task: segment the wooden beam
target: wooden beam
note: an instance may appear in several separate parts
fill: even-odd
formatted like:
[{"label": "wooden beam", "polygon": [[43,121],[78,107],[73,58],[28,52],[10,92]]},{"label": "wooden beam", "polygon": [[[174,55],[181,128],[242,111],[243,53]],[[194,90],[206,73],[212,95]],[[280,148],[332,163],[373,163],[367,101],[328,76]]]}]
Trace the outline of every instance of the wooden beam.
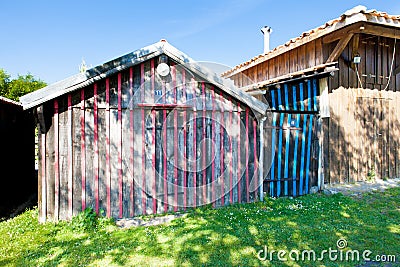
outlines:
[{"label": "wooden beam", "polygon": [[354,34],[354,36],[352,42],[352,54],[350,59],[349,59],[351,62],[351,67],[354,71],[355,69],[355,65],[353,61],[354,57],[358,54],[359,54],[358,52],[359,46],[360,34]]},{"label": "wooden beam", "polygon": [[368,24],[369,25],[365,25],[364,29],[361,31],[360,29],[360,33],[375,35],[388,38],[400,38],[400,29],[399,29],[392,27],[391,28],[378,25],[374,25]]},{"label": "wooden beam", "polygon": [[351,34],[360,33],[373,35],[385,37],[390,38],[400,38],[400,29],[392,27],[388,27],[380,25],[368,24],[364,22],[360,22],[355,24],[336,31],[322,38],[322,42],[325,44],[331,43],[338,40],[342,39],[344,35]]},{"label": "wooden beam", "polygon": [[360,23],[356,23],[352,25],[348,26],[333,32],[327,35],[322,38],[322,43],[324,44],[328,44],[334,42],[343,38],[343,36],[354,33],[361,32],[360,27],[364,27],[364,22]]},{"label": "wooden beam", "polygon": [[351,33],[343,37],[338,43],[329,57],[326,63],[328,63],[336,61],[353,36],[354,34]]}]

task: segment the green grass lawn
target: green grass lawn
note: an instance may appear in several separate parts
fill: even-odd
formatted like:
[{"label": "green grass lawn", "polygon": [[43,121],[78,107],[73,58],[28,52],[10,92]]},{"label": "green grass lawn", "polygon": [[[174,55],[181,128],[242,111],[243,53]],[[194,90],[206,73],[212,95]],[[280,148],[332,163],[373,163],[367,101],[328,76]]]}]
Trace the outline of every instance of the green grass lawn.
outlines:
[{"label": "green grass lawn", "polygon": [[[362,259],[362,251],[369,250],[373,253],[368,258],[373,258],[377,255],[395,255],[397,262],[386,266],[400,266],[400,188],[393,188],[381,193],[366,194],[361,197],[353,198],[341,195],[311,195],[295,198],[268,199],[264,202],[239,205],[216,209],[205,208],[193,210],[185,217],[177,219],[166,225],[120,229],[104,220],[98,220],[94,230],[82,230],[86,224],[81,220],[70,223],[53,223],[39,224],[37,220],[37,210],[30,210],[15,218],[0,223],[0,266],[168,266],[172,265],[193,266],[330,266],[363,266],[362,262],[346,261],[344,256],[347,250],[358,250]],[[331,261],[328,254],[324,254],[324,259],[315,261],[306,259],[302,262],[301,253],[305,250],[314,250],[319,259],[323,250],[338,249],[337,244],[338,239],[346,239],[347,245],[341,252],[343,256],[341,261],[339,250],[335,255],[339,256],[336,261]],[[293,260],[286,254],[287,261],[279,261],[277,253],[272,254],[272,260],[261,260],[257,258],[257,253],[266,247],[270,251],[286,250],[294,259],[299,252],[299,261]]]}]

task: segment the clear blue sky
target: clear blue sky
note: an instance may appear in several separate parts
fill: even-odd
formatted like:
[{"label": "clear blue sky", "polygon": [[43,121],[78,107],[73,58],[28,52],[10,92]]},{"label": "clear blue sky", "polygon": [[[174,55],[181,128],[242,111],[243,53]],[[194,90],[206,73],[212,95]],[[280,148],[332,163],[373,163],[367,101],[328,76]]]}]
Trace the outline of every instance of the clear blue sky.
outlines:
[{"label": "clear blue sky", "polygon": [[258,0],[214,0],[192,1],[188,0],[140,1],[68,0],[70,1],[30,0],[5,0],[0,2],[0,66],[13,76],[30,73],[48,83],[52,83],[76,73],[83,57],[88,65],[94,66],[158,41],[163,38],[176,47],[197,61],[210,61],[231,66],[241,63],[262,52],[263,40],[260,28],[264,25],[271,26],[274,31],[271,37],[271,49],[304,32],[320,25],[331,19],[338,17],[345,11],[359,4],[391,14],[400,14],[400,4],[398,0],[369,1],[339,0],[334,1],[318,0],[303,1],[299,0],[282,0],[278,1]]}]

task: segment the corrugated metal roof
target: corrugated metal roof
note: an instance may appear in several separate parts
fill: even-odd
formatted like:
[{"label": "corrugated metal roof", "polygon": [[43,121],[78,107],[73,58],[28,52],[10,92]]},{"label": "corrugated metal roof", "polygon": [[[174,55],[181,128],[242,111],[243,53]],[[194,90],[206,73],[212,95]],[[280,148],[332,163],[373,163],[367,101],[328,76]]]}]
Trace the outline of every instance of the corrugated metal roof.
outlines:
[{"label": "corrugated metal roof", "polygon": [[22,104],[16,101],[0,96],[0,102],[7,103],[7,104],[11,104],[19,106],[22,106]]},{"label": "corrugated metal roof", "polygon": [[320,26],[314,29],[304,32],[300,36],[291,39],[285,43],[264,54],[261,54],[245,62],[238,65],[222,74],[223,77],[229,77],[235,74],[283,53],[307,42],[309,42],[315,39],[352,24],[362,21],[395,27],[400,27],[400,15],[389,15],[388,13],[375,10],[367,10],[367,8],[363,6],[357,6],[347,11],[338,18],[331,20]]},{"label": "corrugated metal roof", "polygon": [[198,64],[188,56],[177,49],[164,40],[159,42],[135,51],[88,70],[84,73],[80,73],[31,93],[21,97],[20,100],[24,109],[35,107],[55,98],[87,86],[116,73],[154,57],[164,54],[171,58],[180,64],[185,64],[186,67],[206,81],[216,86],[228,94],[247,105],[254,110],[262,114],[266,111],[268,107],[264,103],[234,87],[230,81],[225,81],[217,74]]}]

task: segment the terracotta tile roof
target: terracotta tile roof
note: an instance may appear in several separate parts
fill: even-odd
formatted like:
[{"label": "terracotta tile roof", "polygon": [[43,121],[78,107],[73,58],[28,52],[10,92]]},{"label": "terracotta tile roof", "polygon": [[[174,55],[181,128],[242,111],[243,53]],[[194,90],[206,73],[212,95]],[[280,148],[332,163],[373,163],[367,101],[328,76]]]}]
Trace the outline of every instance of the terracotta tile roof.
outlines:
[{"label": "terracotta tile roof", "polygon": [[400,27],[400,15],[389,15],[388,13],[375,10],[368,10],[363,6],[357,6],[347,11],[338,18],[331,20],[320,26],[314,29],[304,32],[300,36],[291,39],[285,43],[264,54],[260,54],[245,62],[238,65],[222,74],[223,77],[229,77],[235,74],[274,57],[307,42],[311,41],[327,34],[354,23],[363,21],[380,24],[388,26]]}]

